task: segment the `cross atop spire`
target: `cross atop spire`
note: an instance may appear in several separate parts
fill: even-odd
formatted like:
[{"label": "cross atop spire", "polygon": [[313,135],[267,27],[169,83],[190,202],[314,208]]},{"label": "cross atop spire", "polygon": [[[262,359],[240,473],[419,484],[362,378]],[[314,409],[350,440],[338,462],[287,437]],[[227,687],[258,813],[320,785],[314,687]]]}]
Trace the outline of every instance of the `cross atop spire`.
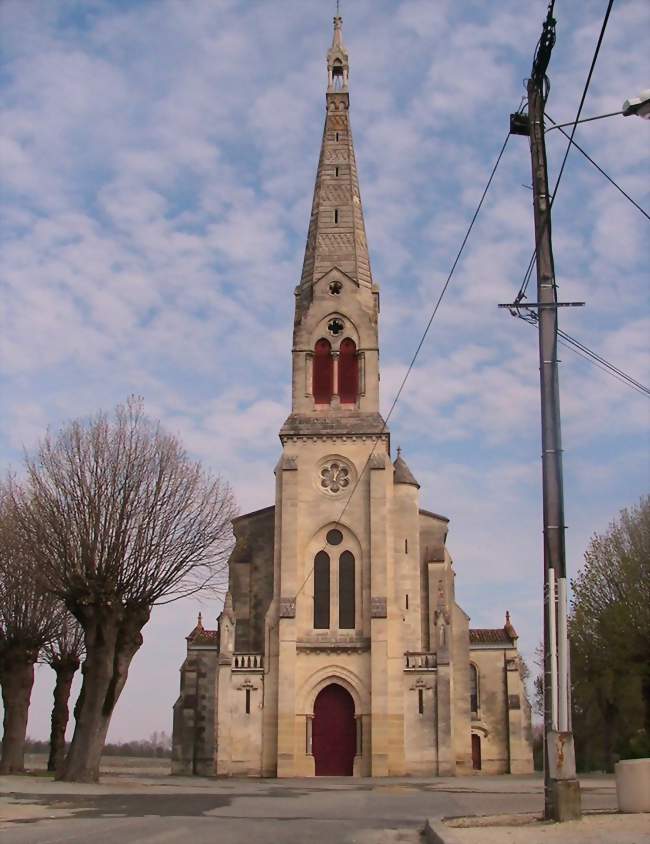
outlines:
[{"label": "cross atop spire", "polygon": [[337,14],[333,20],[334,27],[332,45],[327,54],[328,80],[328,92],[341,91],[348,92],[349,63],[348,58],[348,54],[343,42],[342,31],[342,18],[339,13],[339,5],[337,1]]}]

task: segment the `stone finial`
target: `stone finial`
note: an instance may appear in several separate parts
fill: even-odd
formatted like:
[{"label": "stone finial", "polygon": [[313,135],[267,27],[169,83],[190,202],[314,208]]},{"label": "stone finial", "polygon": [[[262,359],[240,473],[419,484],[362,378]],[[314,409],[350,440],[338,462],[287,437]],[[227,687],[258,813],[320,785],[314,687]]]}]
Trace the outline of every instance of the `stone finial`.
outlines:
[{"label": "stone finial", "polygon": [[343,42],[342,31],[342,18],[338,13],[338,7],[337,14],[333,19],[334,27],[332,44],[327,54],[328,82],[328,93],[337,92],[348,92],[348,87],[349,67],[348,54]]},{"label": "stone finial", "polygon": [[198,615],[197,623],[196,627],[201,630],[203,629],[202,618],[202,614],[199,610]]},{"label": "stone finial", "polygon": [[504,628],[505,631],[511,639],[515,640],[518,639],[518,635],[513,625],[512,625],[509,611],[507,610],[506,612]]}]

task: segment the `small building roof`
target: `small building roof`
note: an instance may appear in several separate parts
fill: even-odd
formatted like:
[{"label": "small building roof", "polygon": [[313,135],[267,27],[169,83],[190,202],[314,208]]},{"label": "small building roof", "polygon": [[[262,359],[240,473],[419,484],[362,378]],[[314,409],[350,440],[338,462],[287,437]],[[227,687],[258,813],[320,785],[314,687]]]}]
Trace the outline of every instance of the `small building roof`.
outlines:
[{"label": "small building roof", "polygon": [[219,639],[218,630],[209,630],[204,628],[202,622],[202,614],[199,612],[196,626],[186,638],[189,644],[200,645],[217,644]]},{"label": "small building roof", "polygon": [[508,645],[513,646],[518,638],[518,634],[511,622],[509,611],[506,611],[505,623],[503,627],[494,629],[480,628],[469,629],[469,633],[470,645]]},{"label": "small building roof", "polygon": [[470,644],[511,644],[512,640],[504,628],[491,629],[481,628],[469,629]]},{"label": "small building roof", "polygon": [[394,484],[404,484],[416,486],[419,490],[420,485],[413,475],[406,462],[401,455],[401,449],[399,446],[397,450],[398,454],[397,459],[393,462],[394,470]]}]

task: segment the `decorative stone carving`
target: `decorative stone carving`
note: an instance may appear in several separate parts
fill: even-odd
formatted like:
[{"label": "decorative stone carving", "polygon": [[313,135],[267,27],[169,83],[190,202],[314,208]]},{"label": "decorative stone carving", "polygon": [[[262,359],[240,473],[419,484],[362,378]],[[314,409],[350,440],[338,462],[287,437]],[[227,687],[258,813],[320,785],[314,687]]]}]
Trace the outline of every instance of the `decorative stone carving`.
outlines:
[{"label": "decorative stone carving", "polygon": [[296,614],[296,603],[295,598],[280,598],[279,618],[295,618]]},{"label": "decorative stone carving", "polygon": [[336,494],[344,490],[349,487],[351,481],[349,468],[345,464],[340,461],[333,461],[321,467],[320,474],[320,487],[324,490],[332,494]]},{"label": "decorative stone carving", "polygon": [[387,618],[387,601],[386,597],[371,597],[371,618]]}]

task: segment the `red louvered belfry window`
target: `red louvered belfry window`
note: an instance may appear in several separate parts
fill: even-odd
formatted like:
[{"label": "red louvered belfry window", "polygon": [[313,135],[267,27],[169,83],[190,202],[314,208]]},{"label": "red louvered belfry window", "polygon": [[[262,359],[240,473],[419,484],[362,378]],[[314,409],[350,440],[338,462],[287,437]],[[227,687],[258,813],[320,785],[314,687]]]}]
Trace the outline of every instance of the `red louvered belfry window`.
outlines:
[{"label": "red louvered belfry window", "polygon": [[346,338],[340,343],[339,370],[339,392],[341,404],[354,404],[357,400],[359,388],[359,372],[356,346],[353,340]]},{"label": "red louvered belfry window", "polygon": [[333,393],[333,360],[331,352],[331,345],[327,339],[319,339],[315,346],[315,352],[313,362],[313,391],[314,399],[317,404],[330,404]]}]

